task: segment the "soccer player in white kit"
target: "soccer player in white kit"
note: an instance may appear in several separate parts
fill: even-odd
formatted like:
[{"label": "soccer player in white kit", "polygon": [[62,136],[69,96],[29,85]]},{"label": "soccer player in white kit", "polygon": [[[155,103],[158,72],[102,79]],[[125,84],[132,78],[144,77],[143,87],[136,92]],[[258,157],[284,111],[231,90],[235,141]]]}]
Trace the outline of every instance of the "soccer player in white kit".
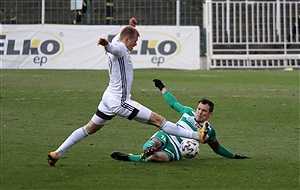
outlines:
[{"label": "soccer player in white kit", "polygon": [[180,136],[188,138],[192,138],[198,140],[203,140],[204,132],[196,132],[187,130],[180,127],[173,123],[168,121],[161,116],[137,102],[130,99],[130,95],[133,78],[133,67],[130,52],[137,44],[139,33],[136,29],[135,26],[137,22],[133,17],[130,21],[131,26],[127,26],[109,43],[107,39],[103,38],[99,38],[98,45],[103,45],[107,52],[108,58],[109,69],[108,69],[110,80],[109,84],[103,95],[96,112],[88,123],[84,126],[77,129],[64,141],[58,149],[49,153],[48,158],[48,163],[53,167],[62,155],[62,154],[75,144],[102,128],[107,122],[117,115],[132,120],[153,125],[166,132],[172,135]]}]

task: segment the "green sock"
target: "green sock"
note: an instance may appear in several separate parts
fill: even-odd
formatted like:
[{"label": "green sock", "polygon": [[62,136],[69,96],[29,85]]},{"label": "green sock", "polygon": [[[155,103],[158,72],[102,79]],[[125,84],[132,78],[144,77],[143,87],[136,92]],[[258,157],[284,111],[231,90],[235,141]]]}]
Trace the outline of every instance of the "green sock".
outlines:
[{"label": "green sock", "polygon": [[129,157],[128,157],[130,161],[137,162],[148,162],[148,159],[142,159],[141,160],[140,155],[129,155]]},{"label": "green sock", "polygon": [[143,146],[142,152],[143,151],[144,151],[148,148],[155,147],[155,142],[152,140],[150,140],[146,142]]},{"label": "green sock", "polygon": [[[129,155],[129,157],[128,157],[130,161],[137,162],[148,162],[148,161],[147,157],[146,159],[141,159],[140,155]],[[152,140],[150,140],[146,142],[143,146],[143,151],[147,149],[148,148],[155,147],[155,142]]]}]

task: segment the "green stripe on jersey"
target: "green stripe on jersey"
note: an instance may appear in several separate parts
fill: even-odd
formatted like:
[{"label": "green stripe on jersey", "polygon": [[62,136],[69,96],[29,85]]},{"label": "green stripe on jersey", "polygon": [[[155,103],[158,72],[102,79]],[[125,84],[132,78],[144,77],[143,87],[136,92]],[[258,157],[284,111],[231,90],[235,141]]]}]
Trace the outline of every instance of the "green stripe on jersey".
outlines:
[{"label": "green stripe on jersey", "polygon": [[177,123],[179,126],[188,130],[197,131],[201,128],[201,125],[195,120],[194,113],[196,112],[189,111],[191,112],[184,113],[180,119]]}]

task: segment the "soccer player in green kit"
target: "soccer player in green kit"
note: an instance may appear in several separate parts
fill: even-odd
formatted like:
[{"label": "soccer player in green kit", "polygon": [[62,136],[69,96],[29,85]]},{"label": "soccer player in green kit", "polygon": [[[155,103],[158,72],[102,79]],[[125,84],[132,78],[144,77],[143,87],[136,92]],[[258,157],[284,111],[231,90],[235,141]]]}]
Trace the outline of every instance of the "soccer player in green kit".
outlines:
[{"label": "soccer player in green kit", "polygon": [[[210,124],[207,120],[213,115],[214,105],[210,100],[204,99],[200,100],[198,103],[196,110],[195,110],[190,107],[181,105],[174,96],[170,93],[162,82],[162,81],[158,79],[154,79],[155,86],[160,89],[167,104],[182,115],[180,119],[176,124],[186,129],[194,131],[203,130],[205,136],[201,142],[201,143],[205,144],[207,143],[215,153],[220,155],[224,157],[236,159],[244,159],[250,157],[235,154],[221,145],[218,141],[216,137],[216,131]],[[184,138],[170,135],[162,131],[157,131],[143,146],[143,152],[141,155],[125,154],[118,152],[113,152],[111,155],[112,158],[118,160],[140,162],[159,162],[178,161],[183,158],[179,148],[180,144]]]}]

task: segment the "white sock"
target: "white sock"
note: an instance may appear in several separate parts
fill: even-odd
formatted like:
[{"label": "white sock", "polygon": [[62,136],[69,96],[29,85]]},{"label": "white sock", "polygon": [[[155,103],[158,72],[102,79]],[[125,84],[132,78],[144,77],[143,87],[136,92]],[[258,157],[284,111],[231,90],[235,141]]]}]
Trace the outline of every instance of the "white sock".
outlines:
[{"label": "white sock", "polygon": [[58,154],[58,157],[61,157],[64,152],[66,151],[75,144],[77,143],[86,137],[89,136],[85,128],[85,126],[79,128],[72,133],[61,145],[55,152]]},{"label": "white sock", "polygon": [[171,135],[179,136],[183,137],[188,138],[199,140],[200,140],[198,133],[193,131],[187,130],[178,126],[175,124],[171,122],[164,120],[160,128],[162,130],[166,132]]}]

